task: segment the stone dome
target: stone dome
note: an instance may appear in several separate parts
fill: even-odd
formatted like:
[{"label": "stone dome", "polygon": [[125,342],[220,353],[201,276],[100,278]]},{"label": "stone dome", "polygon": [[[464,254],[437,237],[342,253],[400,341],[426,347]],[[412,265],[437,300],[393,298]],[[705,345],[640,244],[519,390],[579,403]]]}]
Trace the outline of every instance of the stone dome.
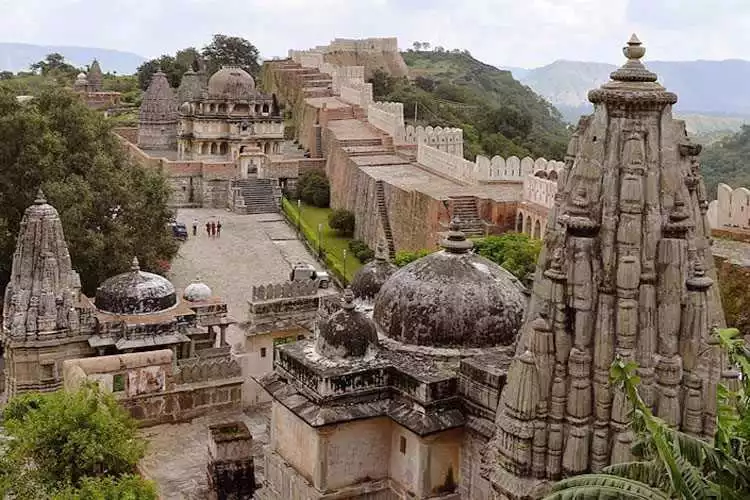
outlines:
[{"label": "stone dome", "polygon": [[107,279],[99,287],[96,292],[95,305],[101,311],[118,314],[141,314],[159,312],[176,305],[177,299],[175,289],[170,281],[159,275],[142,271],[140,269],[137,258],[134,257],[130,272],[123,273]]},{"label": "stone dome", "polygon": [[179,108],[179,112],[183,114],[190,114],[191,112],[191,106],[189,102],[183,102],[180,106]]},{"label": "stone dome", "polygon": [[318,334],[316,344],[316,350],[320,355],[330,358],[340,358],[361,357],[365,356],[370,348],[376,346],[378,341],[376,325],[368,316],[355,308],[354,302],[354,295],[350,288],[344,292],[342,307],[335,312],[319,321],[318,326]]},{"label": "stone dome", "polygon": [[253,77],[243,69],[237,66],[225,66],[211,76],[208,82],[208,91],[209,97],[217,98],[238,99],[247,99],[253,96],[255,92],[255,83]]},{"label": "stone dome", "polygon": [[395,265],[389,262],[386,258],[385,244],[381,241],[376,248],[376,254],[374,259],[360,268],[354,276],[351,283],[351,288],[355,298],[369,300],[374,299],[383,285],[398,269]]},{"label": "stone dome", "polygon": [[196,277],[196,279],[185,288],[183,292],[183,298],[188,301],[193,302],[207,300],[212,296],[212,290],[206,284],[201,281],[200,277]]},{"label": "stone dome", "polygon": [[436,347],[469,348],[511,345],[515,342],[521,325],[526,302],[523,284],[509,272],[500,266],[470,251],[473,245],[458,228],[454,221],[447,238],[442,243],[443,250],[424,257],[398,270],[381,288],[374,305],[374,319],[382,334],[403,343]]}]

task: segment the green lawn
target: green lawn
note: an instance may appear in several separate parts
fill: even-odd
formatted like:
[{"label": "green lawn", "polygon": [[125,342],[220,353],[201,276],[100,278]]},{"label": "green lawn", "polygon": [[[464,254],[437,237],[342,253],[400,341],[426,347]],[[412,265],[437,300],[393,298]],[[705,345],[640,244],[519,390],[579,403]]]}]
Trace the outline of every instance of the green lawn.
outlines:
[{"label": "green lawn", "polygon": [[[329,208],[320,208],[301,203],[301,222],[296,202],[285,199],[283,201],[283,209],[293,226],[300,223],[300,229],[314,251],[318,249],[318,225],[321,224],[320,238],[321,242],[321,247],[325,255],[325,260],[331,271],[338,275],[341,280],[342,276],[348,285],[354,274],[362,265],[358,259],[353,256],[348,246],[352,238],[342,237],[328,226],[328,215],[333,211]],[[346,250],[346,262],[344,266],[344,250]]]}]

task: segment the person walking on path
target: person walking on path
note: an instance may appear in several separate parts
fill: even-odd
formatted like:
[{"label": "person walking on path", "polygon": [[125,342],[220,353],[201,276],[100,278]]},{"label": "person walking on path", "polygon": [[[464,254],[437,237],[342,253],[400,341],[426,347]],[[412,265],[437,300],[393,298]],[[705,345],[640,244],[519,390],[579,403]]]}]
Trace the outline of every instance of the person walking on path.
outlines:
[{"label": "person walking on path", "polygon": [[222,225],[219,219],[217,222],[216,229],[216,233],[217,237],[220,237]]},{"label": "person walking on path", "polygon": [[211,237],[215,237],[216,233],[216,223],[213,221],[211,221],[210,226],[210,233]]},{"label": "person walking on path", "polygon": [[211,231],[210,222],[207,221],[205,227],[206,225],[206,230],[208,237],[211,237]]},{"label": "person walking on path", "polygon": [[194,217],[192,225],[193,235],[193,236],[197,236],[198,223],[198,219]]}]

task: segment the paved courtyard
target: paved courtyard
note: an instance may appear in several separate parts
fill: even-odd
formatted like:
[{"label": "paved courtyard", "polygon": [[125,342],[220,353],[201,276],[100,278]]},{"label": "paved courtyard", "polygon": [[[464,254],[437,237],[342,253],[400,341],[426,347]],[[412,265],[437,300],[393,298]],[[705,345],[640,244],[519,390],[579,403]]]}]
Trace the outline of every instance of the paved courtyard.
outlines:
[{"label": "paved courtyard", "polygon": [[[173,262],[169,277],[178,289],[182,289],[198,276],[219,296],[227,301],[230,315],[240,322],[247,321],[247,301],[254,286],[288,280],[292,264],[302,261],[315,264],[315,260],[285,221],[281,214],[239,215],[219,209],[179,209],[177,215],[177,220],[187,225],[190,236],[180,249],[178,256]],[[210,220],[220,220],[222,225],[221,237],[211,239],[206,234],[205,223]],[[238,349],[242,339],[241,326],[229,328],[228,341]],[[196,218],[199,224],[197,237],[192,237],[192,222]]]},{"label": "paved courtyard", "polygon": [[263,474],[262,448],[268,441],[268,426],[269,404],[261,404],[245,412],[219,413],[195,419],[189,423],[160,425],[140,430],[141,435],[150,441],[146,456],[138,466],[146,477],[155,481],[158,485],[161,498],[165,500],[202,500],[210,498],[209,493],[207,474],[209,431],[210,425],[235,421],[243,421],[247,426],[253,438],[253,449],[256,484],[261,485]]}]

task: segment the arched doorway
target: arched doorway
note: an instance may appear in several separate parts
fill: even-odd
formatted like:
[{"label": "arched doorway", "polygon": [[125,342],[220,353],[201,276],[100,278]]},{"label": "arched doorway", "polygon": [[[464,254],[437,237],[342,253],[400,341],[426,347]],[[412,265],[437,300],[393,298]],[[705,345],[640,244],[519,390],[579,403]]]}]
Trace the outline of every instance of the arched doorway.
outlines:
[{"label": "arched doorway", "polygon": [[534,221],[534,226],[532,238],[541,239],[541,225],[539,220]]},{"label": "arched doorway", "polygon": [[518,232],[523,232],[523,213],[519,211],[516,218],[516,222],[515,231]]},{"label": "arched doorway", "polygon": [[523,232],[531,236],[532,234],[532,220],[530,216],[526,216],[526,223],[525,221]]}]

